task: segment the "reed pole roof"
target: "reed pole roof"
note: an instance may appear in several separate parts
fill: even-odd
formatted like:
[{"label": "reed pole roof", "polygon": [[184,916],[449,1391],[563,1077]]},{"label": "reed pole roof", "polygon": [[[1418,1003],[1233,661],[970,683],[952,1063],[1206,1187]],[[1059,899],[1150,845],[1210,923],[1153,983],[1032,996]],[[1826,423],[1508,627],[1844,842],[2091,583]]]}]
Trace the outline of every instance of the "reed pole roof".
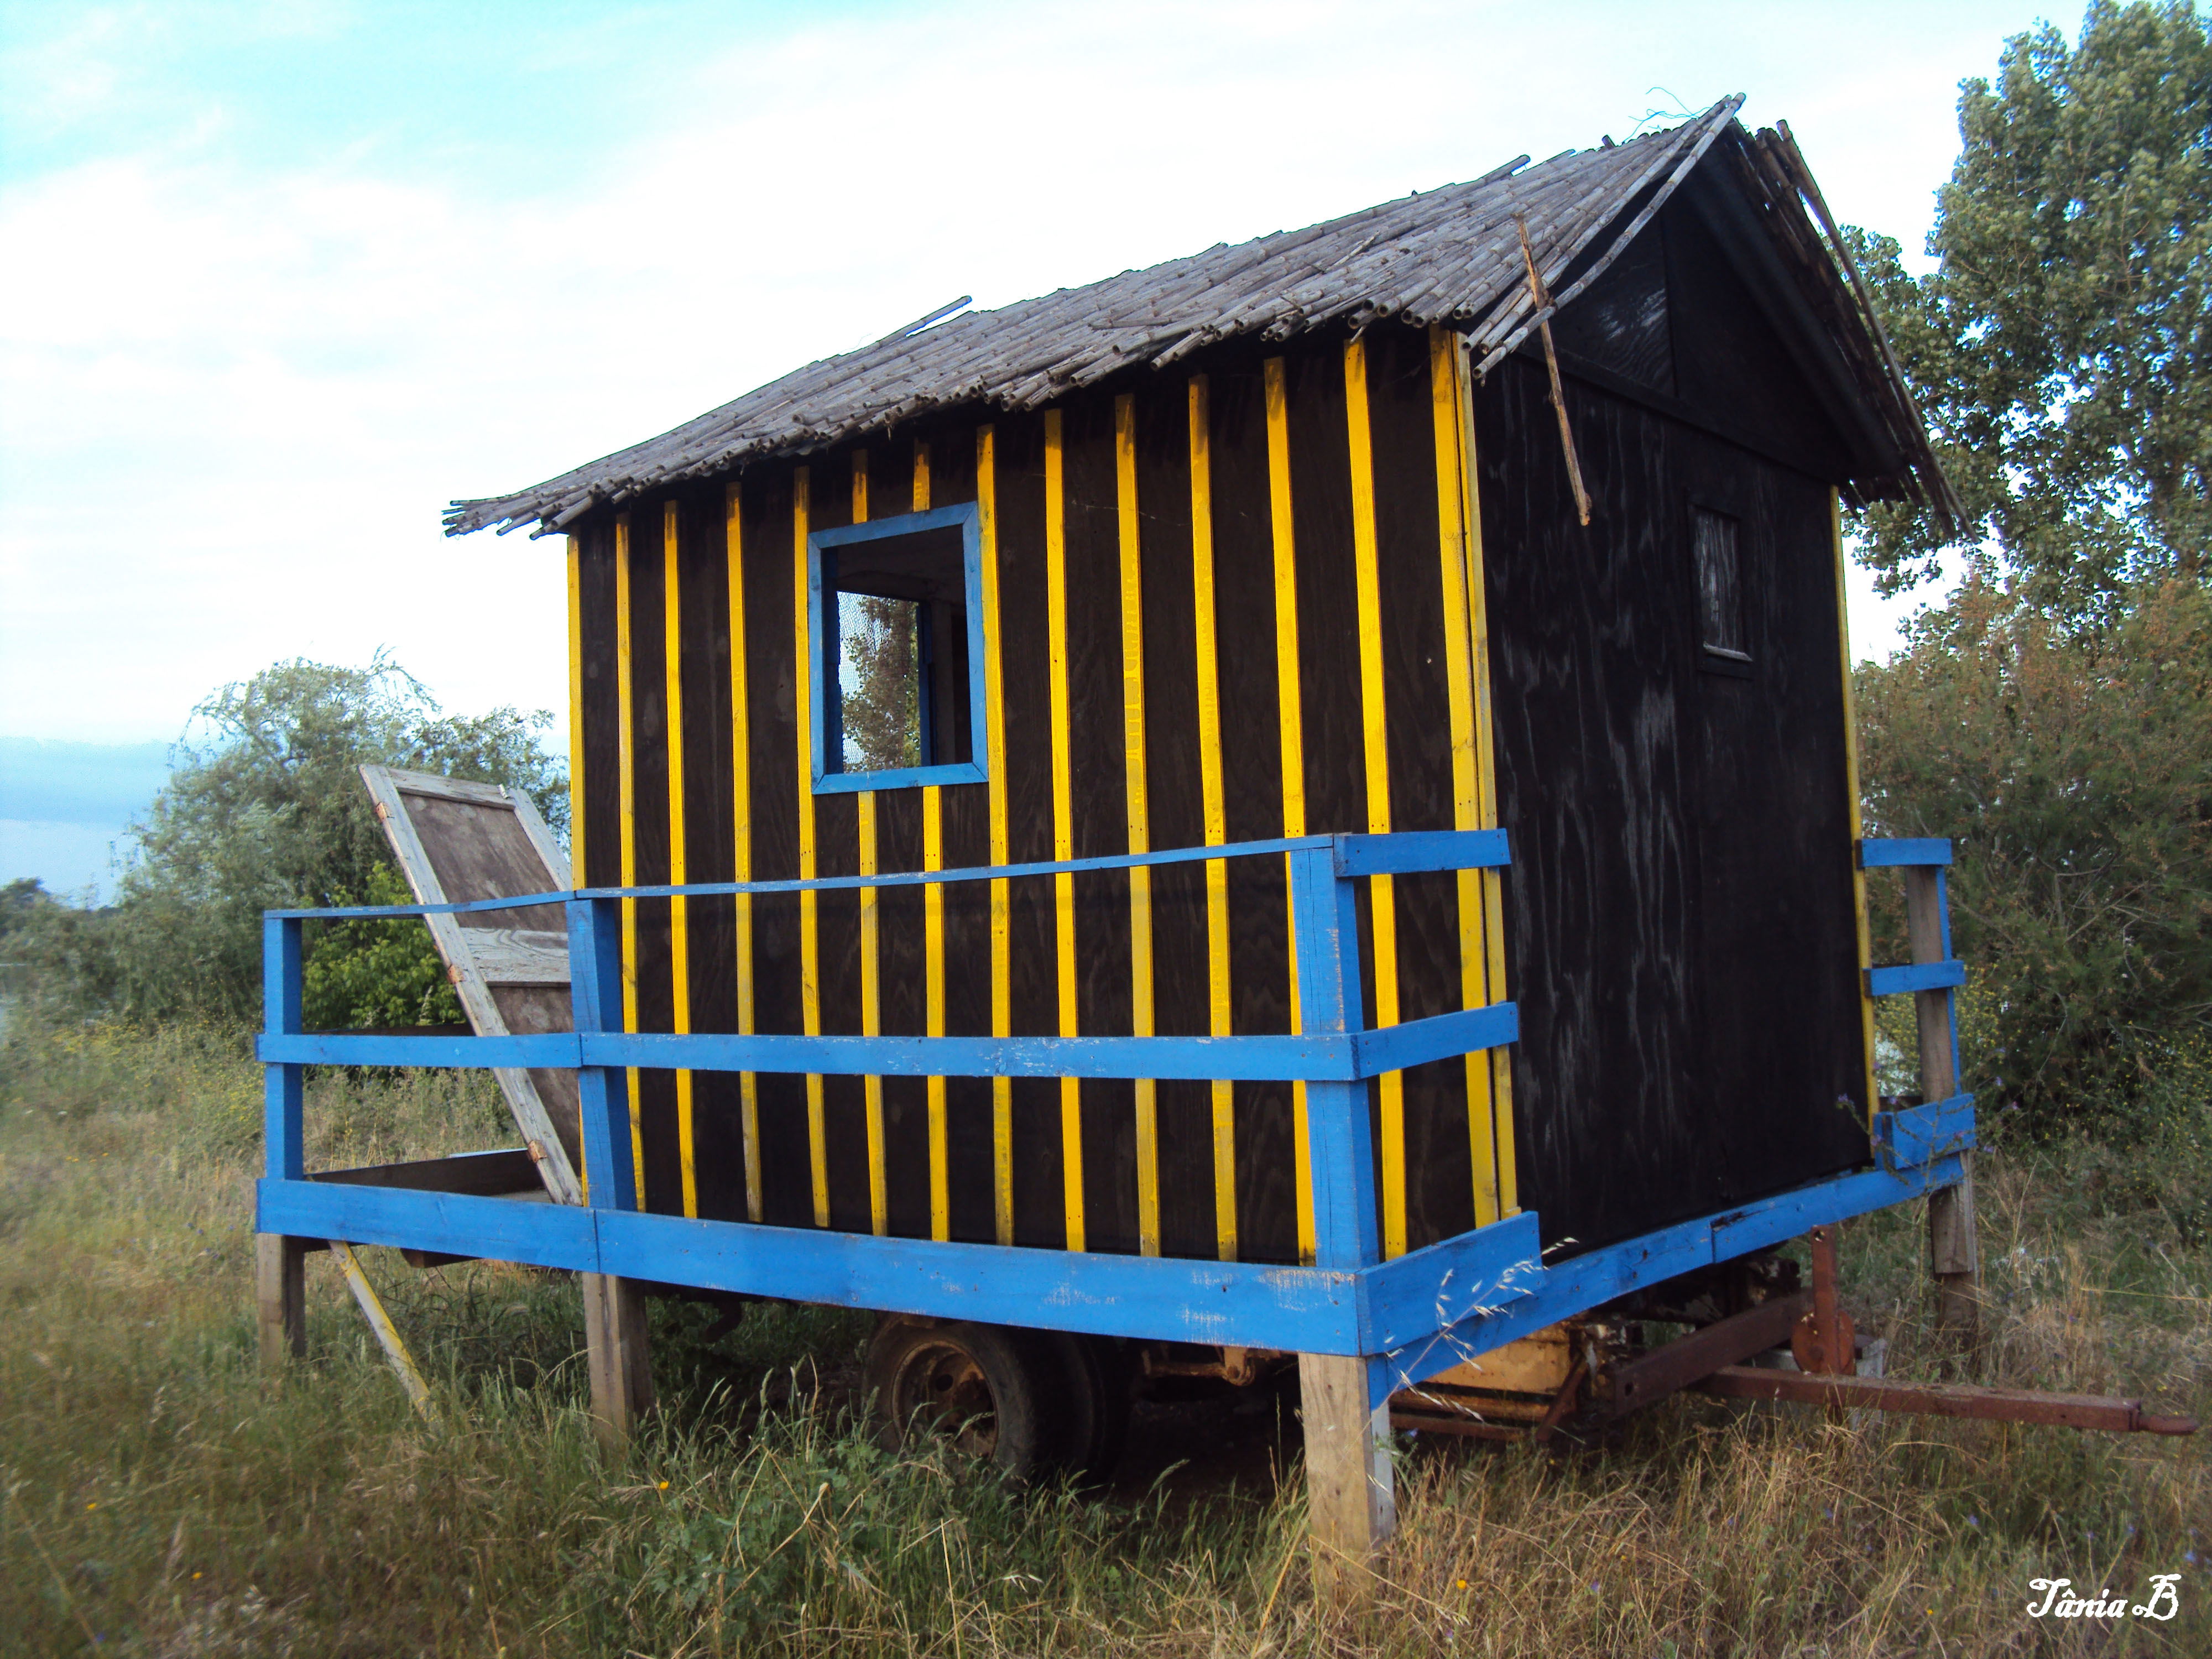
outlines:
[{"label": "reed pole roof", "polygon": [[[556,533],[590,512],[683,483],[732,472],[749,461],[826,449],[934,412],[965,406],[1033,410],[1135,367],[1168,368],[1217,343],[1243,337],[1276,341],[1333,325],[1355,328],[1383,320],[1448,325],[1469,334],[1483,374],[1595,281],[1701,163],[1716,166],[1749,201],[1881,433],[1891,464],[1854,483],[1858,496],[1929,500],[1942,515],[1956,507],[1904,382],[1840,246],[1814,228],[1807,203],[1826,213],[1786,131],[1750,135],[1735,121],[1739,94],[1679,127],[1530,165],[1525,155],[1474,180],[1409,196],[1303,230],[1276,233],[988,311],[933,313],[862,349],[813,362],[663,434],[511,495],[453,502],[445,517],[449,535],[493,526]],[[1540,312],[1529,289],[1519,237],[1523,223],[1553,303]]]}]

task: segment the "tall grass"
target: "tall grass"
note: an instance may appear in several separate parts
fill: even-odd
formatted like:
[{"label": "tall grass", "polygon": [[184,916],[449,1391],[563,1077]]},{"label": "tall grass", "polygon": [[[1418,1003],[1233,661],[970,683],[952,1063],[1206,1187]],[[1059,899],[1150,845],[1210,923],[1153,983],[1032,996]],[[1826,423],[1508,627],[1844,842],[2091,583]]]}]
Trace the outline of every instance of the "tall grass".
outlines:
[{"label": "tall grass", "polygon": [[[856,1421],[855,1364],[866,1321],[823,1310],[765,1309],[710,1346],[702,1310],[661,1306],[653,1334],[664,1410],[624,1455],[603,1454],[588,1431],[576,1291],[562,1277],[483,1263],[417,1273],[381,1250],[362,1254],[441,1394],[442,1427],[413,1415],[324,1257],[309,1259],[311,1360],[271,1387],[253,1370],[250,1231],[260,1079],[235,1037],[30,1022],[9,1036],[0,1064],[0,1650],[43,1655],[1947,1655],[2212,1651],[2212,1473],[2198,1443],[1881,1418],[1859,1425],[1681,1397],[1581,1449],[1408,1443],[1400,1467],[1401,1528],[1362,1607],[1319,1610],[1309,1595],[1297,1478],[1229,1480],[1203,1460],[1091,1498],[1058,1490],[1025,1495],[942,1453],[886,1454]],[[1990,1379],[2152,1394],[2165,1410],[2212,1411],[2212,1251],[2187,1218],[2212,1193],[2203,1095],[2118,1148],[2083,1143],[1984,1153],[1980,1194],[1991,1322]],[[310,1158],[329,1165],[499,1143],[503,1113],[485,1079],[396,1074],[316,1080],[309,1097]],[[1926,1327],[1916,1215],[1900,1211],[1846,1230],[1845,1275],[1860,1325],[1889,1338],[1893,1370],[1931,1375],[1945,1359]],[[2099,1626],[2029,1620],[2032,1577],[2140,1596],[2160,1571],[2181,1571],[2182,1619]],[[1202,1443],[1213,1425],[1152,1422]]]}]

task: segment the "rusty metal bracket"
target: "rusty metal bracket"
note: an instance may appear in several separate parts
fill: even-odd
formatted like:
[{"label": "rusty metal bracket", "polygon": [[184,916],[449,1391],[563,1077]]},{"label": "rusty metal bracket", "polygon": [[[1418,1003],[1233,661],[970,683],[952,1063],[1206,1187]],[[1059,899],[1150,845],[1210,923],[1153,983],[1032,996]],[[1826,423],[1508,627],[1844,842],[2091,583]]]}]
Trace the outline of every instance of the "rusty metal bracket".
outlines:
[{"label": "rusty metal bracket", "polygon": [[1838,1304],[1836,1230],[1832,1224],[1813,1228],[1808,1235],[1813,1273],[1812,1308],[1799,1322],[1788,1340],[1800,1370],[1808,1373],[1850,1375],[1856,1370],[1856,1334],[1852,1322]]},{"label": "rusty metal bracket", "polygon": [[1800,1291],[1770,1299],[1609,1368],[1609,1392],[1601,1398],[1602,1409],[1607,1416],[1620,1417],[1692,1385],[1717,1370],[1787,1342],[1801,1319],[1808,1316],[1813,1305],[1813,1292]]}]

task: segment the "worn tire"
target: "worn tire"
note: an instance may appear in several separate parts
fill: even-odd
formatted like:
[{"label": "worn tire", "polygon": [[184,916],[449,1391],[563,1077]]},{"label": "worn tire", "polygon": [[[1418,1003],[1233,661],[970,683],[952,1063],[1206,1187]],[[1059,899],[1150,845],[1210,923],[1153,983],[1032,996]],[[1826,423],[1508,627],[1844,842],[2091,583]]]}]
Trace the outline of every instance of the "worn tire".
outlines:
[{"label": "worn tire", "polygon": [[1126,1360],[1119,1346],[1106,1339],[1054,1331],[1039,1334],[1060,1366],[1063,1380],[1059,1415],[1060,1442],[1054,1461],[1081,1486],[1100,1486],[1111,1477],[1124,1448],[1130,1413],[1130,1383]]},{"label": "worn tire", "polygon": [[1057,1394],[1064,1375],[1060,1358],[1033,1333],[973,1322],[928,1323],[894,1317],[879,1326],[870,1348],[866,1376],[876,1408],[894,1445],[911,1444],[917,1437],[937,1435],[972,1455],[987,1459],[1015,1480],[1028,1481],[1050,1471],[1066,1437]]}]

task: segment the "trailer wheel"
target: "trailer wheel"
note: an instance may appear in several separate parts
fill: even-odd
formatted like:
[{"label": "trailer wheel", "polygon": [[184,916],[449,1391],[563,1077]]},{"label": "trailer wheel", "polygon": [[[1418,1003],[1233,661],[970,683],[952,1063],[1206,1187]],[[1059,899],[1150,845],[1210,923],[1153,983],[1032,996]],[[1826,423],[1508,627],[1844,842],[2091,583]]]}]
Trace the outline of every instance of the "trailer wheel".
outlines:
[{"label": "trailer wheel", "polygon": [[939,1435],[969,1455],[988,1459],[1016,1480],[1029,1480],[1054,1460],[1058,1413],[1053,1410],[1053,1388],[1062,1369],[1058,1357],[1030,1333],[972,1322],[929,1324],[890,1318],[879,1327],[870,1348],[867,1379],[894,1445],[908,1443],[916,1436]]},{"label": "trailer wheel", "polygon": [[1130,1413],[1130,1380],[1127,1363],[1118,1345],[1103,1339],[1067,1333],[1042,1333],[1042,1340],[1059,1358],[1065,1376],[1060,1415],[1061,1442],[1055,1459],[1083,1486],[1102,1484],[1111,1476],[1123,1449]]}]

